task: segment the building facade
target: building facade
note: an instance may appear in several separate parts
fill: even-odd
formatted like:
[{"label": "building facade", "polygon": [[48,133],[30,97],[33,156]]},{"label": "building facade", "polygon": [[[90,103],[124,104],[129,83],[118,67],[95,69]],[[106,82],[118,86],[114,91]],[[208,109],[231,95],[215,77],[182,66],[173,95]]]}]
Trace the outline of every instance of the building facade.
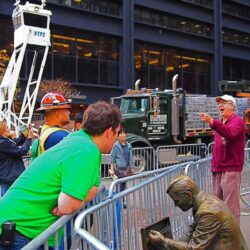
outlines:
[{"label": "building facade", "polygon": [[[121,95],[129,88],[133,88],[134,83],[137,79],[141,79],[141,87],[167,89],[171,88],[171,82],[174,74],[179,73],[178,87],[185,89],[188,93],[214,95],[219,94],[218,85],[218,80],[250,80],[250,0],[122,0],[47,0],[46,8],[52,10],[51,33],[51,47],[42,79],[53,79],[62,78],[69,81],[81,94],[86,95],[89,103],[100,99],[107,100],[111,97]],[[13,30],[11,17],[14,1],[6,0],[0,0],[0,70],[7,66],[7,61],[13,50]],[[31,61],[29,52],[27,52],[20,79],[23,82],[27,81]],[[39,0],[30,1],[36,3],[40,2]]]}]

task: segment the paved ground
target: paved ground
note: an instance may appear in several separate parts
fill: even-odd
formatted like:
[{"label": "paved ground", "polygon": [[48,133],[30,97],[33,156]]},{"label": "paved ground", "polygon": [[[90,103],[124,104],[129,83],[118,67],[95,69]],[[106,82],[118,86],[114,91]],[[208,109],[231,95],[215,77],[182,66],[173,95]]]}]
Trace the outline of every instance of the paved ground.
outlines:
[{"label": "paved ground", "polygon": [[[249,249],[250,249],[250,209],[248,209],[242,202],[241,207],[241,212],[242,212],[240,220],[240,224],[242,232],[243,233]],[[248,203],[248,200],[250,205],[250,194],[248,197],[244,197],[244,198]]]},{"label": "paved ground", "polygon": [[249,249],[250,249],[250,225],[249,227],[250,221],[250,215],[246,216],[241,216],[241,227],[242,233],[243,233]]}]

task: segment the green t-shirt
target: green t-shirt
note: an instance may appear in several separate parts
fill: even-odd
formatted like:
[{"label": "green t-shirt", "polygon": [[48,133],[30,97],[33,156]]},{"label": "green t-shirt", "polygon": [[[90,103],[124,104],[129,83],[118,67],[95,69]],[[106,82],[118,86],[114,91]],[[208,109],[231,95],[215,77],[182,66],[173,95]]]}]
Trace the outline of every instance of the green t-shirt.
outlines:
[{"label": "green t-shirt", "polygon": [[47,228],[59,218],[51,213],[52,209],[56,206],[59,193],[62,192],[83,201],[91,187],[100,185],[100,174],[101,154],[98,148],[92,141],[89,135],[82,130],[71,134],[55,146],[51,148],[34,160],[27,170],[19,177],[4,196],[0,200],[0,225],[5,221],[10,220],[16,223],[16,228],[19,232],[28,237],[33,239]]}]

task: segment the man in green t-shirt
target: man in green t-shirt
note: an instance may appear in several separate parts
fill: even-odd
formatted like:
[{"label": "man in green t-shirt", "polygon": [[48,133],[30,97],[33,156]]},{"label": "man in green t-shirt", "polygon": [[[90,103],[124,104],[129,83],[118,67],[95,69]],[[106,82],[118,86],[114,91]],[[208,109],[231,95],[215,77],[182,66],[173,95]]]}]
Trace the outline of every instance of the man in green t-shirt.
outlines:
[{"label": "man in green t-shirt", "polygon": [[[114,105],[103,102],[98,102],[89,106],[85,112],[82,125],[82,129],[71,134],[55,146],[48,150],[33,162],[30,166],[17,180],[5,195],[0,201],[0,234],[2,230],[1,224],[7,221],[13,221],[16,225],[16,230],[14,236],[13,249],[20,249],[32,239],[36,237],[58,219],[59,216],[73,213],[82,207],[84,203],[93,199],[97,193],[100,180],[100,175],[101,153],[109,153],[117,137],[121,116],[119,109]],[[1,243],[0,250],[5,249],[5,246]],[[20,236],[22,239],[22,244],[20,244]],[[1,239],[2,243],[5,240]]]}]

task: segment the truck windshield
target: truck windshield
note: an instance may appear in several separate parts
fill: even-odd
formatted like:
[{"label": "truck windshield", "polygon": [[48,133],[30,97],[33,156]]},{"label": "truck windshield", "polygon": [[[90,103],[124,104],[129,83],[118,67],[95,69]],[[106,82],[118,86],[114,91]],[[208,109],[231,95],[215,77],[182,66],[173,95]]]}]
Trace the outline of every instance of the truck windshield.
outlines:
[{"label": "truck windshield", "polygon": [[146,98],[124,98],[121,100],[120,109],[122,114],[127,114],[134,113],[145,114],[147,107],[148,103],[148,99]]}]

